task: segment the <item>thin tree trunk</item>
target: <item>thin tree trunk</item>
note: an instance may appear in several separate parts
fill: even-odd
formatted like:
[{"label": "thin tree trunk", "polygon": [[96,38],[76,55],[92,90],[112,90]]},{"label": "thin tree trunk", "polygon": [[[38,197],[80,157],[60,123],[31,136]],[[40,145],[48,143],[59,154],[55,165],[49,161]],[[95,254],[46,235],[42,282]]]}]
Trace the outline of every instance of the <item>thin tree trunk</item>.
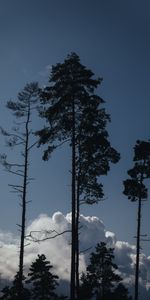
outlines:
[{"label": "thin tree trunk", "polygon": [[[135,298],[133,299],[138,300],[139,292],[139,266],[140,250],[140,240],[141,224],[141,201],[142,203],[141,190],[140,192],[140,196],[138,202],[138,209],[137,226],[137,236],[136,253],[136,262],[135,279]],[[143,179],[143,175],[141,175],[140,184],[141,187],[142,185]]]},{"label": "thin tree trunk", "polygon": [[28,129],[30,117],[30,106],[29,104],[27,119],[26,123],[25,142],[24,162],[24,176],[23,185],[22,204],[22,213],[21,232],[21,240],[20,247],[19,266],[19,283],[18,298],[21,299],[23,288],[23,275],[24,257],[24,245],[25,235],[26,209],[26,195],[27,187],[28,169],[28,153],[29,135],[29,129]]},{"label": "thin tree trunk", "polygon": [[76,247],[76,183],[76,168],[75,164],[76,160],[75,138],[75,108],[74,99],[72,102],[72,143],[72,228],[71,247],[71,279],[70,296],[70,300],[75,300],[75,265]]},{"label": "thin tree trunk", "polygon": [[79,179],[78,177],[77,193],[77,204],[76,221],[76,271],[75,269],[76,275],[76,294],[78,300],[79,298],[79,219],[80,213],[79,196],[79,190],[80,182],[79,184]]},{"label": "thin tree trunk", "polygon": [[79,298],[79,226],[80,208],[80,192],[81,174],[81,151],[80,142],[79,140],[78,151],[78,159],[79,161],[77,181],[77,190],[76,209],[76,271],[75,269],[76,275],[76,295],[78,300]]},{"label": "thin tree trunk", "polygon": [[[104,300],[104,288],[105,290],[104,284],[103,275],[102,276],[102,280],[101,287],[101,298],[100,296],[101,300]],[[102,261],[101,259],[102,266],[102,275],[103,273],[104,271],[104,256],[102,256]]]}]

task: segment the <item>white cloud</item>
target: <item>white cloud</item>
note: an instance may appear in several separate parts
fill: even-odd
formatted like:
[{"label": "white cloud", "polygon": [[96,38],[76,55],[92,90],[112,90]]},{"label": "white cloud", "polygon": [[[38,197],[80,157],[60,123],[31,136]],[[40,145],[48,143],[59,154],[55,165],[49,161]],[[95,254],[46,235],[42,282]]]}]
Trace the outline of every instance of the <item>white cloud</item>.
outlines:
[{"label": "white cloud", "polygon": [[[54,271],[62,280],[69,281],[70,277],[70,245],[71,215],[70,213],[65,216],[61,212],[57,212],[51,217],[45,214],[41,214],[38,218],[31,222],[27,228],[27,233],[31,233],[38,238],[47,237],[49,236],[48,232],[51,231],[53,236],[57,232],[59,233],[65,231],[69,231],[53,239],[47,239],[46,241],[38,243],[31,242],[25,249],[25,271],[28,272],[28,269],[32,261],[36,258],[37,254],[41,254],[44,253],[51,262],[54,267]],[[115,248],[115,259],[119,269],[119,271],[125,282],[128,286],[134,285],[135,251],[135,246],[123,241],[117,241],[116,237],[114,233],[106,230],[105,226],[101,220],[94,216],[88,216],[80,215],[80,248],[81,252],[80,259],[80,271],[85,270],[88,260],[90,252],[93,251],[97,243],[101,241],[105,241],[111,247]],[[18,267],[19,243],[19,237],[14,236],[13,234],[0,231],[0,273],[2,278],[7,279],[12,279]],[[150,286],[150,257],[146,257],[146,255],[142,253],[140,263],[140,278],[141,286],[143,289]],[[89,248],[91,251],[84,251]],[[48,233],[44,233],[46,229]]]}]

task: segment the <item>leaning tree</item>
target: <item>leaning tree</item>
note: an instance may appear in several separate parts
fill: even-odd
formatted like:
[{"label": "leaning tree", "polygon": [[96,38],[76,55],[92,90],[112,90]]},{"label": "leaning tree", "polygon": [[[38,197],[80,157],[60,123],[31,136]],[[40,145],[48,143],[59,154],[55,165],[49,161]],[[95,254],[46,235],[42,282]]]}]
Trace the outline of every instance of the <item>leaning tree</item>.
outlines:
[{"label": "leaning tree", "polygon": [[[34,109],[37,109],[37,102],[39,98],[39,88],[37,83],[30,83],[25,86],[23,90],[19,92],[18,97],[16,101],[11,100],[7,102],[7,107],[11,110],[13,114],[16,118],[15,125],[12,129],[11,133],[1,128],[1,133],[6,137],[9,148],[17,147],[17,162],[9,162],[6,154],[1,155],[1,162],[4,166],[7,171],[15,175],[20,179],[19,183],[12,184],[8,185],[14,190],[12,191],[18,193],[19,197],[21,200],[20,204],[22,209],[21,224],[18,225],[21,232],[20,243],[19,267],[18,278],[18,299],[21,299],[23,288],[23,279],[24,255],[25,239],[26,217],[26,207],[28,202],[27,195],[27,187],[31,179],[29,176],[29,159],[31,150],[37,142],[37,140],[33,134],[31,126],[32,120],[32,114]],[[20,153],[20,159],[18,158]]]},{"label": "leaning tree", "polygon": [[37,132],[40,138],[39,145],[49,144],[44,152],[43,159],[47,161],[53,150],[66,141],[70,145],[72,154],[71,172],[72,176],[72,222],[71,255],[71,293],[70,298],[73,300],[77,297],[77,293],[79,282],[78,268],[79,264],[79,242],[78,238],[79,224],[79,219],[80,203],[87,203],[91,204],[97,202],[102,199],[103,195],[102,185],[99,181],[99,176],[106,174],[109,170],[109,166],[110,162],[116,163],[119,159],[119,155],[115,149],[111,147],[108,137],[108,133],[106,129],[106,125],[110,121],[110,117],[106,112],[103,106],[104,100],[99,96],[95,94],[95,90],[101,83],[102,79],[93,79],[94,73],[81,64],[78,55],[72,52],[62,64],[56,64],[52,69],[49,81],[49,85],[41,91],[41,102],[43,106],[40,112],[41,117],[45,118],[47,125],[41,130]]},{"label": "leaning tree", "polygon": [[134,148],[134,156],[133,160],[135,163],[133,168],[129,170],[128,169],[128,174],[131,178],[124,181],[124,193],[128,198],[130,200],[133,202],[138,201],[137,224],[136,249],[136,260],[135,281],[135,300],[138,300],[139,282],[139,269],[140,247],[141,225],[141,216],[142,202],[147,199],[148,195],[148,190],[146,186],[145,185],[146,180],[150,177],[150,141],[137,141],[137,142]]}]

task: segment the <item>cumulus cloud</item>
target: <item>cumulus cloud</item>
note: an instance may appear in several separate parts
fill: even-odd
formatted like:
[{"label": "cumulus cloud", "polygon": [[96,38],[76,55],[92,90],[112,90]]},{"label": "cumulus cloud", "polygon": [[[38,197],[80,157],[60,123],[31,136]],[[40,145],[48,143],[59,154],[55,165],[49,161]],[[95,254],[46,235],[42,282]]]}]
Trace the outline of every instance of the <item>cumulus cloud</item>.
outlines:
[{"label": "cumulus cloud", "polygon": [[[45,214],[40,215],[27,226],[27,236],[31,233],[35,238],[40,239],[45,238],[45,241],[39,243],[26,241],[27,245],[25,248],[25,271],[27,274],[31,262],[36,258],[37,254],[41,254],[44,253],[51,262],[54,267],[54,272],[59,275],[60,279],[66,282],[70,280],[70,248],[71,214],[64,215],[60,212],[55,212],[52,217]],[[127,242],[122,241],[118,241],[114,233],[106,229],[104,224],[98,217],[81,215],[80,218],[80,272],[85,270],[88,262],[90,252],[94,251],[95,247],[98,242],[103,241],[107,243],[109,247],[113,247],[114,249],[115,259],[124,282],[128,287],[132,287],[134,284],[135,262],[135,246],[131,245]],[[18,267],[19,243],[19,237],[17,237],[11,233],[0,231],[0,272],[3,279],[11,280],[16,272]],[[140,259],[140,280],[141,288],[146,294],[146,289],[150,289],[150,257],[148,257],[142,252]],[[56,233],[66,232],[56,238],[52,238],[57,234]],[[85,250],[90,249],[89,252]]]}]

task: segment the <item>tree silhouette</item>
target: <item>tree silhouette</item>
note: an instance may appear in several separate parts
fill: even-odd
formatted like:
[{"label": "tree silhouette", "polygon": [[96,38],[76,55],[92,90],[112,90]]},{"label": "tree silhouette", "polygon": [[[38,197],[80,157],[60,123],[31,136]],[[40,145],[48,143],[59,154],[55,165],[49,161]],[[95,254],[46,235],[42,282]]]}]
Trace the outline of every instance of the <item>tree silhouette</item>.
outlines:
[{"label": "tree silhouette", "polygon": [[[31,299],[31,295],[29,290],[25,287],[22,288],[22,292],[21,297],[20,299],[20,290],[19,292],[20,287],[20,283],[19,272],[15,275],[15,278],[14,278],[12,286],[10,287],[7,286],[3,288],[1,292],[4,294],[0,297],[0,299],[9,300],[29,300]],[[25,278],[23,275],[23,280],[25,280]]]},{"label": "tree silhouette", "polygon": [[79,240],[78,236],[79,226],[79,211],[80,203],[87,203],[91,204],[97,202],[102,199],[103,195],[102,184],[99,183],[98,177],[107,173],[109,169],[109,162],[116,163],[119,159],[119,155],[116,150],[112,148],[108,140],[108,134],[106,130],[106,124],[110,121],[110,117],[102,106],[105,101],[94,93],[95,89],[101,84],[102,79],[93,79],[93,75],[92,71],[88,69],[80,63],[79,57],[74,52],[65,59],[64,63],[53,66],[48,86],[41,92],[41,99],[43,106],[40,116],[46,119],[48,126],[36,133],[40,136],[39,145],[49,144],[47,148],[44,152],[43,159],[47,160],[53,151],[57,147],[65,142],[69,142],[72,150],[72,164],[71,168],[72,180],[72,227],[71,250],[71,293],[70,298],[73,300],[77,297],[78,286],[79,252]]},{"label": "tree silhouette", "polygon": [[51,273],[52,266],[49,261],[47,261],[45,256],[43,253],[42,255],[38,255],[38,258],[31,264],[30,271],[28,274],[29,280],[28,278],[27,283],[31,283],[31,291],[32,299],[39,300],[58,299],[57,296],[54,291],[57,285],[57,282],[58,276]]},{"label": "tree silhouette", "polygon": [[121,283],[120,282],[114,290],[112,295],[111,296],[111,300],[132,300],[132,297],[130,296],[129,295],[128,289]]},{"label": "tree silhouette", "polygon": [[96,246],[95,252],[91,253],[90,259],[90,263],[87,267],[87,271],[86,274],[82,274],[81,279],[82,284],[81,286],[81,290],[80,299],[90,299],[94,296],[95,296],[97,300],[100,299],[102,300],[111,299],[112,289],[115,287],[116,283],[120,282],[123,279],[116,273],[117,267],[117,265],[113,262],[114,258],[114,253],[113,255],[114,249],[112,248],[107,248],[106,243],[102,242]]},{"label": "tree silhouette", "polygon": [[119,154],[112,148],[108,139],[108,134],[106,130],[106,123],[107,117],[104,109],[99,109],[99,105],[96,101],[95,103],[88,103],[85,108],[83,112],[84,117],[81,122],[80,127],[80,131],[78,139],[77,155],[76,174],[76,184],[77,188],[76,199],[77,203],[76,222],[76,236],[77,240],[76,245],[76,275],[77,291],[79,288],[79,227],[80,205],[85,203],[90,205],[98,202],[103,199],[103,186],[99,180],[101,175],[107,175],[110,168],[110,162],[115,163],[119,160]]},{"label": "tree silhouette", "polygon": [[29,170],[29,156],[30,152],[33,147],[37,142],[32,140],[31,136],[33,136],[31,128],[32,117],[32,112],[36,107],[37,105],[39,88],[37,83],[30,83],[25,86],[23,90],[19,93],[16,101],[7,101],[7,107],[12,111],[14,115],[19,121],[15,123],[16,126],[12,128],[12,132],[10,133],[1,128],[1,132],[7,139],[7,145],[11,148],[15,146],[18,147],[21,155],[21,162],[13,163],[8,162],[6,154],[1,155],[1,162],[5,167],[7,171],[17,176],[21,179],[21,184],[10,184],[10,185],[14,192],[18,193],[21,200],[22,213],[21,224],[22,225],[18,225],[21,231],[21,235],[20,248],[18,281],[19,297],[20,300],[22,296],[23,283],[22,285],[23,279],[24,251],[25,232],[26,216],[27,194],[27,186],[31,180],[28,174]]},{"label": "tree silhouette", "polygon": [[137,238],[136,249],[136,261],[135,282],[135,300],[138,300],[138,296],[139,276],[139,264],[140,246],[141,224],[141,209],[142,201],[146,200],[148,195],[148,191],[144,183],[146,179],[150,178],[150,141],[144,142],[146,141],[137,141],[137,142],[134,148],[134,156],[133,160],[135,163],[133,168],[128,171],[128,175],[132,178],[124,181],[124,194],[128,196],[128,199],[134,202],[134,201],[138,201],[137,226],[137,235],[136,240]]}]

